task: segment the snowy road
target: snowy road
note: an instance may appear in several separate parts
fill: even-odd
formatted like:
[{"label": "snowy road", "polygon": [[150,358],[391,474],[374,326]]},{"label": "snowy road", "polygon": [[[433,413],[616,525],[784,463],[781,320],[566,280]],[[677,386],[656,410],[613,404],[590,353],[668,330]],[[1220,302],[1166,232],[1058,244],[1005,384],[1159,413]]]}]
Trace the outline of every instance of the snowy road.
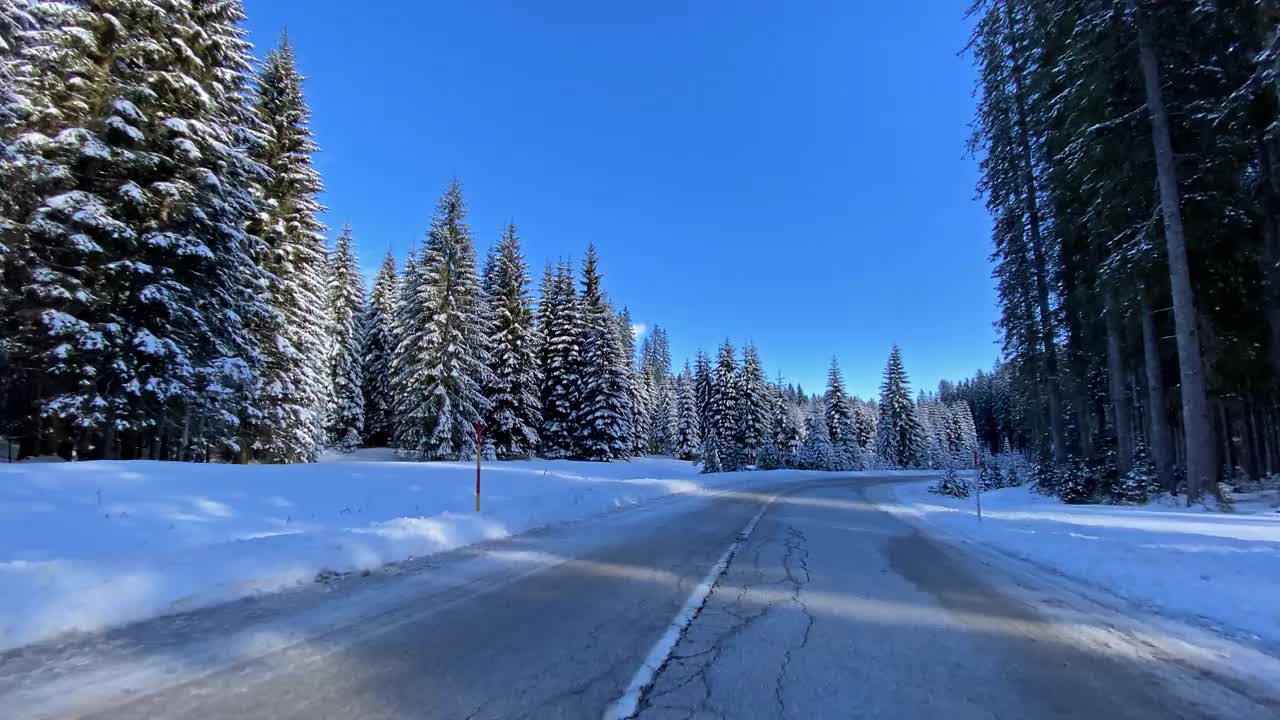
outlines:
[{"label": "snowy road", "polygon": [[[0,706],[5,717],[186,718],[600,718],[638,677],[646,686],[639,698],[639,718],[1129,718],[1274,717],[1278,706],[1170,663],[1157,662],[1106,630],[1105,620],[1069,614],[1070,601],[1033,609],[1015,579],[933,541],[871,499],[883,497],[865,480],[805,480],[770,491],[659,499],[628,511],[406,564],[396,571],[341,579],[331,586],[249,600],[79,638],[23,648],[0,655]],[[706,575],[736,542],[738,551],[656,675],[642,666]],[[769,504],[747,538],[738,534]]]}]

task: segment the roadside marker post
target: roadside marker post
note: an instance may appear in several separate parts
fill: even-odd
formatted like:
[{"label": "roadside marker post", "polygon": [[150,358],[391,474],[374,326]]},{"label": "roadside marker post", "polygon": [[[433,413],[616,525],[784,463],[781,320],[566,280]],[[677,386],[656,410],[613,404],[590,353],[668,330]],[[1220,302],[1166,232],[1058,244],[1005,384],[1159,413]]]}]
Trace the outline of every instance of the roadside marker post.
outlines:
[{"label": "roadside marker post", "polygon": [[478,514],[481,509],[481,471],[482,449],[482,435],[484,427],[482,421],[476,420],[473,425],[475,432],[476,475],[475,490],[475,510]]}]

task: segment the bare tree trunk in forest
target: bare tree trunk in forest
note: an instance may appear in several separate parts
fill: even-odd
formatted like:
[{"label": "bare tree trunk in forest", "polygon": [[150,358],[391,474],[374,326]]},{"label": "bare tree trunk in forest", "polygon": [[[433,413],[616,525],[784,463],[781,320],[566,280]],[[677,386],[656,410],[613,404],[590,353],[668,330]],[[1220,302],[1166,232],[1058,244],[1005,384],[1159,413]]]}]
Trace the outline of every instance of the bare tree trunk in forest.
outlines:
[{"label": "bare tree trunk in forest", "polygon": [[1195,307],[1181,213],[1177,175],[1166,110],[1164,106],[1160,71],[1150,17],[1137,0],[1129,0],[1137,26],[1139,54],[1149,110],[1170,273],[1181,386],[1181,399],[1186,450],[1187,489],[1188,503],[1196,500],[1206,491],[1216,492],[1216,475],[1212,435]]},{"label": "bare tree trunk in forest", "polygon": [[1035,276],[1046,391],[1049,407],[1049,421],[1055,462],[1062,463],[1066,458],[1065,440],[1058,375],[1055,335],[1049,301],[1049,286],[1035,183],[1032,152],[1029,135],[1022,64],[1013,30],[1015,23],[1013,0],[1005,0],[1004,7],[1010,52],[1010,68],[1014,86],[1015,124],[1021,154],[1025,203],[1031,242],[1033,272]]},{"label": "bare tree trunk in forest", "polygon": [[1127,473],[1131,466],[1133,451],[1132,423],[1130,402],[1125,386],[1126,375],[1122,350],[1120,312],[1113,290],[1107,289],[1107,306],[1104,312],[1106,339],[1109,397],[1111,408],[1111,414],[1118,445],[1118,467],[1121,473]]},{"label": "bare tree trunk in forest", "polygon": [[1148,444],[1161,487],[1171,491],[1175,488],[1173,473],[1173,449],[1170,436],[1165,396],[1163,374],[1153,313],[1144,292],[1142,296],[1141,318],[1148,410]]},{"label": "bare tree trunk in forest", "polygon": [[1261,185],[1261,195],[1263,235],[1262,251],[1258,254],[1258,261],[1264,282],[1263,286],[1266,314],[1269,325],[1269,346],[1272,371],[1280,377],[1280,166],[1280,148],[1275,137],[1265,137],[1260,133],[1257,142],[1261,173],[1265,180]]}]

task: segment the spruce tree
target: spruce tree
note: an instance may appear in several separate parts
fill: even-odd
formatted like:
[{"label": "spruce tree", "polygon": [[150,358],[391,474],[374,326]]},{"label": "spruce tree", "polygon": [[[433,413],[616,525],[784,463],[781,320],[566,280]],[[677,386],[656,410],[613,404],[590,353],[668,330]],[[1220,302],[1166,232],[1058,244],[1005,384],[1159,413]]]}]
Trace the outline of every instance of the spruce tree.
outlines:
[{"label": "spruce tree", "polygon": [[743,360],[738,385],[740,393],[738,415],[738,439],[743,455],[742,460],[743,464],[757,464],[758,455],[768,442],[771,428],[771,391],[765,378],[758,351],[754,345],[747,345],[743,352]]},{"label": "spruce tree", "polygon": [[245,89],[250,60],[240,3],[159,6],[135,0],[110,4],[8,3],[0,7],[0,75],[0,104],[0,245],[4,245],[4,288],[22,288],[21,296],[2,294],[5,348],[18,375],[6,384],[21,391],[23,446],[34,452],[57,450],[80,457],[192,457],[235,452],[238,420],[253,413],[251,388],[260,363],[256,342],[245,330],[268,312],[259,300],[266,280],[254,262],[258,239],[244,230],[257,208],[254,187],[264,176],[245,152]]},{"label": "spruce tree", "polygon": [[727,338],[720,347],[711,387],[711,394],[707,426],[709,432],[715,434],[721,467],[726,471],[739,470],[741,458],[737,440],[740,400],[739,375],[735,349]]},{"label": "spruce tree", "polygon": [[582,331],[581,307],[574,282],[572,266],[566,261],[561,261],[553,273],[549,265],[543,281],[541,300],[539,304],[539,325],[542,342],[540,356],[543,423],[540,435],[542,455],[549,458],[568,458],[575,454],[574,410],[578,401],[580,361],[579,339]]},{"label": "spruce tree", "polygon": [[694,384],[695,394],[701,427],[705,433],[711,431],[711,406],[713,394],[713,373],[709,359],[703,351],[699,350],[696,356],[694,366]]},{"label": "spruce tree", "polygon": [[532,301],[528,288],[528,270],[514,225],[509,223],[486,266],[484,275],[489,285],[490,314],[492,325],[489,344],[491,381],[485,388],[490,407],[486,417],[486,437],[492,444],[499,459],[527,458],[537,450],[542,416],[539,396],[540,382]]},{"label": "spruce tree", "polygon": [[456,459],[474,445],[474,423],[481,420],[490,407],[482,388],[491,381],[488,320],[469,226],[465,223],[466,209],[459,180],[454,179],[439,201],[418,270],[415,292],[418,316],[410,319],[410,326],[400,342],[407,354],[406,410],[399,448],[426,459]]},{"label": "spruce tree", "polygon": [[589,246],[582,266],[582,324],[579,339],[581,350],[578,373],[581,388],[573,416],[575,443],[580,457],[590,460],[605,461],[629,457],[633,446],[630,374],[631,362],[625,355],[615,316],[604,295],[594,246]]},{"label": "spruce tree", "polygon": [[836,469],[838,461],[831,440],[822,402],[814,401],[805,417],[805,436],[799,451],[798,463],[802,469],[825,471]]},{"label": "spruce tree", "polygon": [[417,249],[411,247],[407,254],[404,267],[397,281],[395,312],[391,335],[394,340],[389,367],[390,404],[389,408],[390,424],[388,430],[391,444],[398,448],[401,455],[408,456],[414,452],[409,448],[400,448],[400,442],[414,432],[416,427],[410,421],[408,414],[412,397],[410,391],[413,365],[419,349],[404,339],[416,330],[416,323],[423,316],[417,290],[420,278]]},{"label": "spruce tree", "polygon": [[633,319],[628,309],[624,307],[617,315],[618,332],[623,344],[623,354],[628,360],[628,371],[632,411],[633,443],[631,455],[643,455],[652,451],[661,452],[652,441],[656,426],[660,421],[655,412],[655,391],[652,381],[636,363],[635,333]]},{"label": "spruce tree", "polygon": [[853,408],[846,391],[837,359],[833,357],[829,368],[827,388],[824,397],[824,402],[827,424],[839,469],[859,469],[862,464],[862,449],[857,440],[853,425]]},{"label": "spruce tree", "polygon": [[273,316],[255,328],[266,358],[258,390],[261,412],[249,428],[256,456],[274,462],[306,462],[316,459],[324,438],[324,413],[330,394],[326,365],[328,324],[324,228],[317,218],[322,209],[316,198],[324,188],[311,160],[317,149],[308,126],[310,113],[302,91],[303,78],[297,69],[294,51],[285,35],[267,56],[257,79],[255,105],[267,130],[265,143],[257,149],[255,160],[271,170],[271,178],[262,189],[265,208],[255,226],[266,245],[260,261],[272,278],[269,295]]},{"label": "spruce tree", "polygon": [[716,433],[713,431],[705,434],[703,446],[700,452],[701,473],[719,473],[725,470],[721,462],[720,451],[720,445],[717,438]]},{"label": "spruce tree", "polygon": [[903,468],[915,468],[921,463],[922,445],[924,431],[916,416],[914,405],[911,398],[908,380],[901,358],[900,349],[895,345],[892,350],[884,372],[879,408],[877,451],[880,458],[894,467]]},{"label": "spruce tree", "polygon": [[399,293],[394,255],[388,252],[377,273],[359,325],[360,352],[359,356],[362,369],[364,413],[364,443],[370,446],[384,446],[390,441],[393,425],[393,387],[391,379],[391,359],[396,346],[395,323]]},{"label": "spruce tree", "polygon": [[676,413],[676,441],[675,456],[685,460],[695,460],[700,456],[703,444],[701,423],[698,411],[695,384],[687,361],[685,370],[676,383],[677,394]]},{"label": "spruce tree", "polygon": [[771,389],[771,411],[772,415],[771,428],[772,432],[771,444],[778,456],[779,467],[793,467],[797,462],[797,457],[802,441],[802,435],[798,410],[778,385]]},{"label": "spruce tree", "polygon": [[359,322],[364,312],[364,283],[353,246],[350,225],[345,225],[337,239],[329,270],[329,316],[331,323],[329,367],[331,393],[328,432],[329,443],[341,451],[350,452],[359,446],[364,428],[365,417],[364,394],[364,377],[361,356]]}]

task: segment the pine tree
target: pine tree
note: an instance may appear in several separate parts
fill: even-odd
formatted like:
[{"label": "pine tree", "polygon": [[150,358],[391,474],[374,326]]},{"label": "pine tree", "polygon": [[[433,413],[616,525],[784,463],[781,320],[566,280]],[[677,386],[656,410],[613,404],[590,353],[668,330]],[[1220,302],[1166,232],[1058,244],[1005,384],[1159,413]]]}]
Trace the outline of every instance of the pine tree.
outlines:
[{"label": "pine tree", "polygon": [[876,453],[877,424],[878,410],[868,403],[859,401],[853,405],[853,435],[864,459]]},{"label": "pine tree", "polygon": [[694,366],[694,386],[700,424],[704,432],[710,432],[712,428],[711,419],[711,406],[713,394],[713,374],[709,359],[703,351],[699,350],[696,356]]},{"label": "pine tree", "polygon": [[771,392],[772,400],[771,444],[778,456],[778,467],[790,467],[795,465],[802,440],[798,410],[788,399],[780,387],[774,387]]},{"label": "pine tree", "polygon": [[358,323],[364,312],[364,283],[353,246],[350,226],[345,224],[337,240],[329,270],[329,316],[331,323],[329,365],[329,383],[332,388],[331,408],[327,415],[329,423],[327,430],[330,444],[343,451],[350,452],[359,446],[365,423],[364,382]]},{"label": "pine tree", "polygon": [[407,456],[413,453],[412,448],[400,448],[400,442],[417,431],[409,415],[413,396],[410,391],[414,364],[419,349],[405,339],[410,335],[417,332],[417,324],[423,315],[418,290],[420,276],[417,249],[411,247],[407,254],[404,267],[398,279],[396,309],[391,334],[394,340],[389,367],[389,380],[391,403],[389,407],[391,444],[398,448],[400,454]]},{"label": "pine tree", "polygon": [[486,436],[493,444],[497,457],[504,459],[530,457],[538,447],[542,416],[539,397],[540,383],[532,302],[528,289],[529,276],[514,225],[509,224],[485,268],[484,276],[489,284],[490,314],[493,320],[489,344],[491,381],[485,390],[490,404],[486,422]]},{"label": "pine tree", "polygon": [[1153,493],[1158,492],[1160,487],[1154,464],[1146,448],[1145,443],[1140,435],[1136,439],[1133,460],[1128,470],[1112,488],[1112,499],[1118,502],[1138,504],[1145,503]]},{"label": "pine tree", "polygon": [[399,293],[394,255],[388,252],[375,277],[373,286],[360,321],[360,360],[362,369],[364,413],[364,443],[371,446],[384,446],[390,441],[393,428],[393,386],[391,376],[391,360],[396,345],[395,322]]},{"label": "pine tree", "polygon": [[758,351],[754,345],[747,345],[743,352],[743,362],[737,386],[740,392],[738,416],[738,441],[743,455],[742,462],[747,465],[757,464],[758,455],[768,442],[770,434],[771,408],[771,395],[769,386],[765,378]]},{"label": "pine tree", "polygon": [[833,356],[828,375],[828,381],[824,401],[827,423],[837,462],[838,469],[859,469],[862,465],[862,448],[857,442],[853,425],[853,407],[847,394],[837,360]]},{"label": "pine tree", "polygon": [[799,452],[799,466],[804,469],[825,471],[835,469],[838,462],[831,440],[823,403],[814,401],[805,418],[805,436]]},{"label": "pine tree", "polygon": [[266,206],[256,225],[267,247],[260,260],[272,277],[269,296],[274,315],[255,329],[266,357],[258,393],[261,412],[248,429],[258,457],[274,462],[307,462],[316,459],[324,438],[324,412],[330,396],[325,360],[328,325],[324,228],[316,217],[324,210],[316,200],[323,188],[311,158],[317,149],[308,126],[310,113],[302,92],[303,78],[297,70],[294,51],[285,36],[267,56],[258,77],[255,100],[259,116],[267,128],[266,142],[257,151],[256,160],[271,170],[271,180],[262,188]]},{"label": "pine tree", "polygon": [[898,468],[912,468],[920,465],[924,431],[916,416],[906,373],[902,363],[900,350],[894,345],[884,372],[879,408],[877,451],[881,459]]},{"label": "pine tree", "polygon": [[703,446],[700,453],[701,473],[717,473],[725,470],[721,463],[718,440],[714,431],[705,434]]},{"label": "pine tree", "polygon": [[245,329],[268,311],[259,300],[266,282],[254,261],[258,239],[244,230],[258,205],[253,191],[263,172],[245,153],[247,107],[243,98],[251,59],[244,35],[241,3],[159,6],[137,0],[110,4],[5,3],[0,9],[4,51],[0,58],[0,116],[0,245],[4,245],[4,288],[22,288],[21,296],[2,294],[5,348],[18,375],[5,383],[21,391],[23,445],[31,451],[57,450],[80,457],[191,457],[235,452],[238,420],[252,412],[250,389],[260,362],[256,343]]},{"label": "pine tree", "polygon": [[667,420],[658,404],[660,399],[653,379],[644,370],[632,368],[633,434],[634,445],[633,454],[640,455],[651,453],[664,454],[665,450],[658,439],[665,435],[664,424]]},{"label": "pine tree", "polygon": [[661,420],[655,413],[655,390],[652,381],[636,363],[635,331],[633,319],[628,309],[624,307],[617,315],[618,331],[623,346],[622,353],[627,360],[632,412],[632,434],[633,444],[631,455],[645,455],[652,451],[662,452],[651,440]]},{"label": "pine tree", "polygon": [[578,399],[580,362],[579,338],[582,332],[581,306],[574,283],[573,270],[568,262],[562,261],[553,272],[549,265],[544,275],[541,300],[539,306],[539,325],[542,341],[539,359],[542,379],[541,392],[543,423],[540,435],[543,456],[550,458],[565,458],[573,456],[576,450],[573,415]]},{"label": "pine tree", "polygon": [[581,389],[573,417],[578,454],[587,460],[606,461],[628,457],[633,446],[630,374],[631,362],[625,355],[615,316],[604,295],[595,247],[589,245],[582,269],[582,324],[579,342],[581,350],[578,375],[581,379]]},{"label": "pine tree", "polygon": [[490,408],[482,387],[491,382],[488,320],[469,226],[465,223],[466,208],[459,181],[454,179],[438,203],[419,268],[416,295],[418,318],[413,318],[400,343],[408,357],[406,392],[408,397],[400,449],[427,459],[456,459],[474,440],[474,425]]},{"label": "pine tree", "polygon": [[737,441],[737,431],[741,393],[739,386],[740,382],[735,350],[727,338],[720,347],[711,387],[711,395],[707,427],[716,437],[721,466],[726,471],[736,471],[740,468],[741,456]]},{"label": "pine tree", "polygon": [[700,456],[703,444],[701,423],[698,411],[695,385],[687,361],[685,370],[677,382],[677,404],[676,441],[675,456],[685,460],[695,460]]}]

